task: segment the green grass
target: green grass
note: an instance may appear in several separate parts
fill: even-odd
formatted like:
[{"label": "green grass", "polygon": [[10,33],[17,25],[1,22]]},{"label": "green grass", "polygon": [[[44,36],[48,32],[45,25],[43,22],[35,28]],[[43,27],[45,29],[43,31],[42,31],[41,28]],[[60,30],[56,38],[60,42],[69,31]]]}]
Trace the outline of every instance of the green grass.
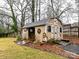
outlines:
[{"label": "green grass", "polygon": [[20,46],[14,43],[14,40],[17,40],[14,38],[0,38],[0,59],[67,59],[58,55],[47,53],[49,52],[44,52],[39,50],[30,48],[25,46]]}]

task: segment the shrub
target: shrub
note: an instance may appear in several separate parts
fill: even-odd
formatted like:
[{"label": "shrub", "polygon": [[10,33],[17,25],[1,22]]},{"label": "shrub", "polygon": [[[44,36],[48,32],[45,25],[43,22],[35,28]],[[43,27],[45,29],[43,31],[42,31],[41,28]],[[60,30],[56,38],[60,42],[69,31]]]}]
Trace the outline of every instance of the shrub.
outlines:
[{"label": "shrub", "polygon": [[17,41],[21,41],[22,40],[21,36],[17,36]]},{"label": "shrub", "polygon": [[60,40],[50,39],[47,41],[47,43],[52,44],[59,44]]}]

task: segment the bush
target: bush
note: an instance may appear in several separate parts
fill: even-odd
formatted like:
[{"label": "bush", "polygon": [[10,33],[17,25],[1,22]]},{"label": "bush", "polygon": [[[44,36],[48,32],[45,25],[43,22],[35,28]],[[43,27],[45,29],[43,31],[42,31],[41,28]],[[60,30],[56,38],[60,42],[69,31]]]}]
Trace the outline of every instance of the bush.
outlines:
[{"label": "bush", "polygon": [[50,39],[47,41],[47,43],[52,44],[59,44],[60,40]]},{"label": "bush", "polygon": [[17,36],[17,41],[21,41],[22,40],[21,36]]}]

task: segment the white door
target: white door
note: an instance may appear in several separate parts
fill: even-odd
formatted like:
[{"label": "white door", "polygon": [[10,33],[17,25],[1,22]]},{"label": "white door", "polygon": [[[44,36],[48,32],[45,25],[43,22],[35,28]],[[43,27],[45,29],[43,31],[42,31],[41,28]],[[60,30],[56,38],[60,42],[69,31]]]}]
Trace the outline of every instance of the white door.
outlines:
[{"label": "white door", "polygon": [[59,29],[56,25],[54,31],[54,38],[57,40],[58,39]]}]

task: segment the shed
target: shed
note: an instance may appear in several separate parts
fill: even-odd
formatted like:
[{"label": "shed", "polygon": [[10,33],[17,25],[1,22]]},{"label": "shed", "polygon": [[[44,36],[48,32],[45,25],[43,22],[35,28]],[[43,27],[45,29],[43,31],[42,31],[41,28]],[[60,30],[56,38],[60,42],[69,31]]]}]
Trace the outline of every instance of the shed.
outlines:
[{"label": "shed", "polygon": [[59,19],[55,18],[49,18],[51,19],[46,19],[34,22],[30,23],[27,23],[23,28],[23,30],[22,37],[33,41],[40,41],[40,42],[49,40],[50,39],[60,40],[63,39],[63,27],[62,23]]}]

